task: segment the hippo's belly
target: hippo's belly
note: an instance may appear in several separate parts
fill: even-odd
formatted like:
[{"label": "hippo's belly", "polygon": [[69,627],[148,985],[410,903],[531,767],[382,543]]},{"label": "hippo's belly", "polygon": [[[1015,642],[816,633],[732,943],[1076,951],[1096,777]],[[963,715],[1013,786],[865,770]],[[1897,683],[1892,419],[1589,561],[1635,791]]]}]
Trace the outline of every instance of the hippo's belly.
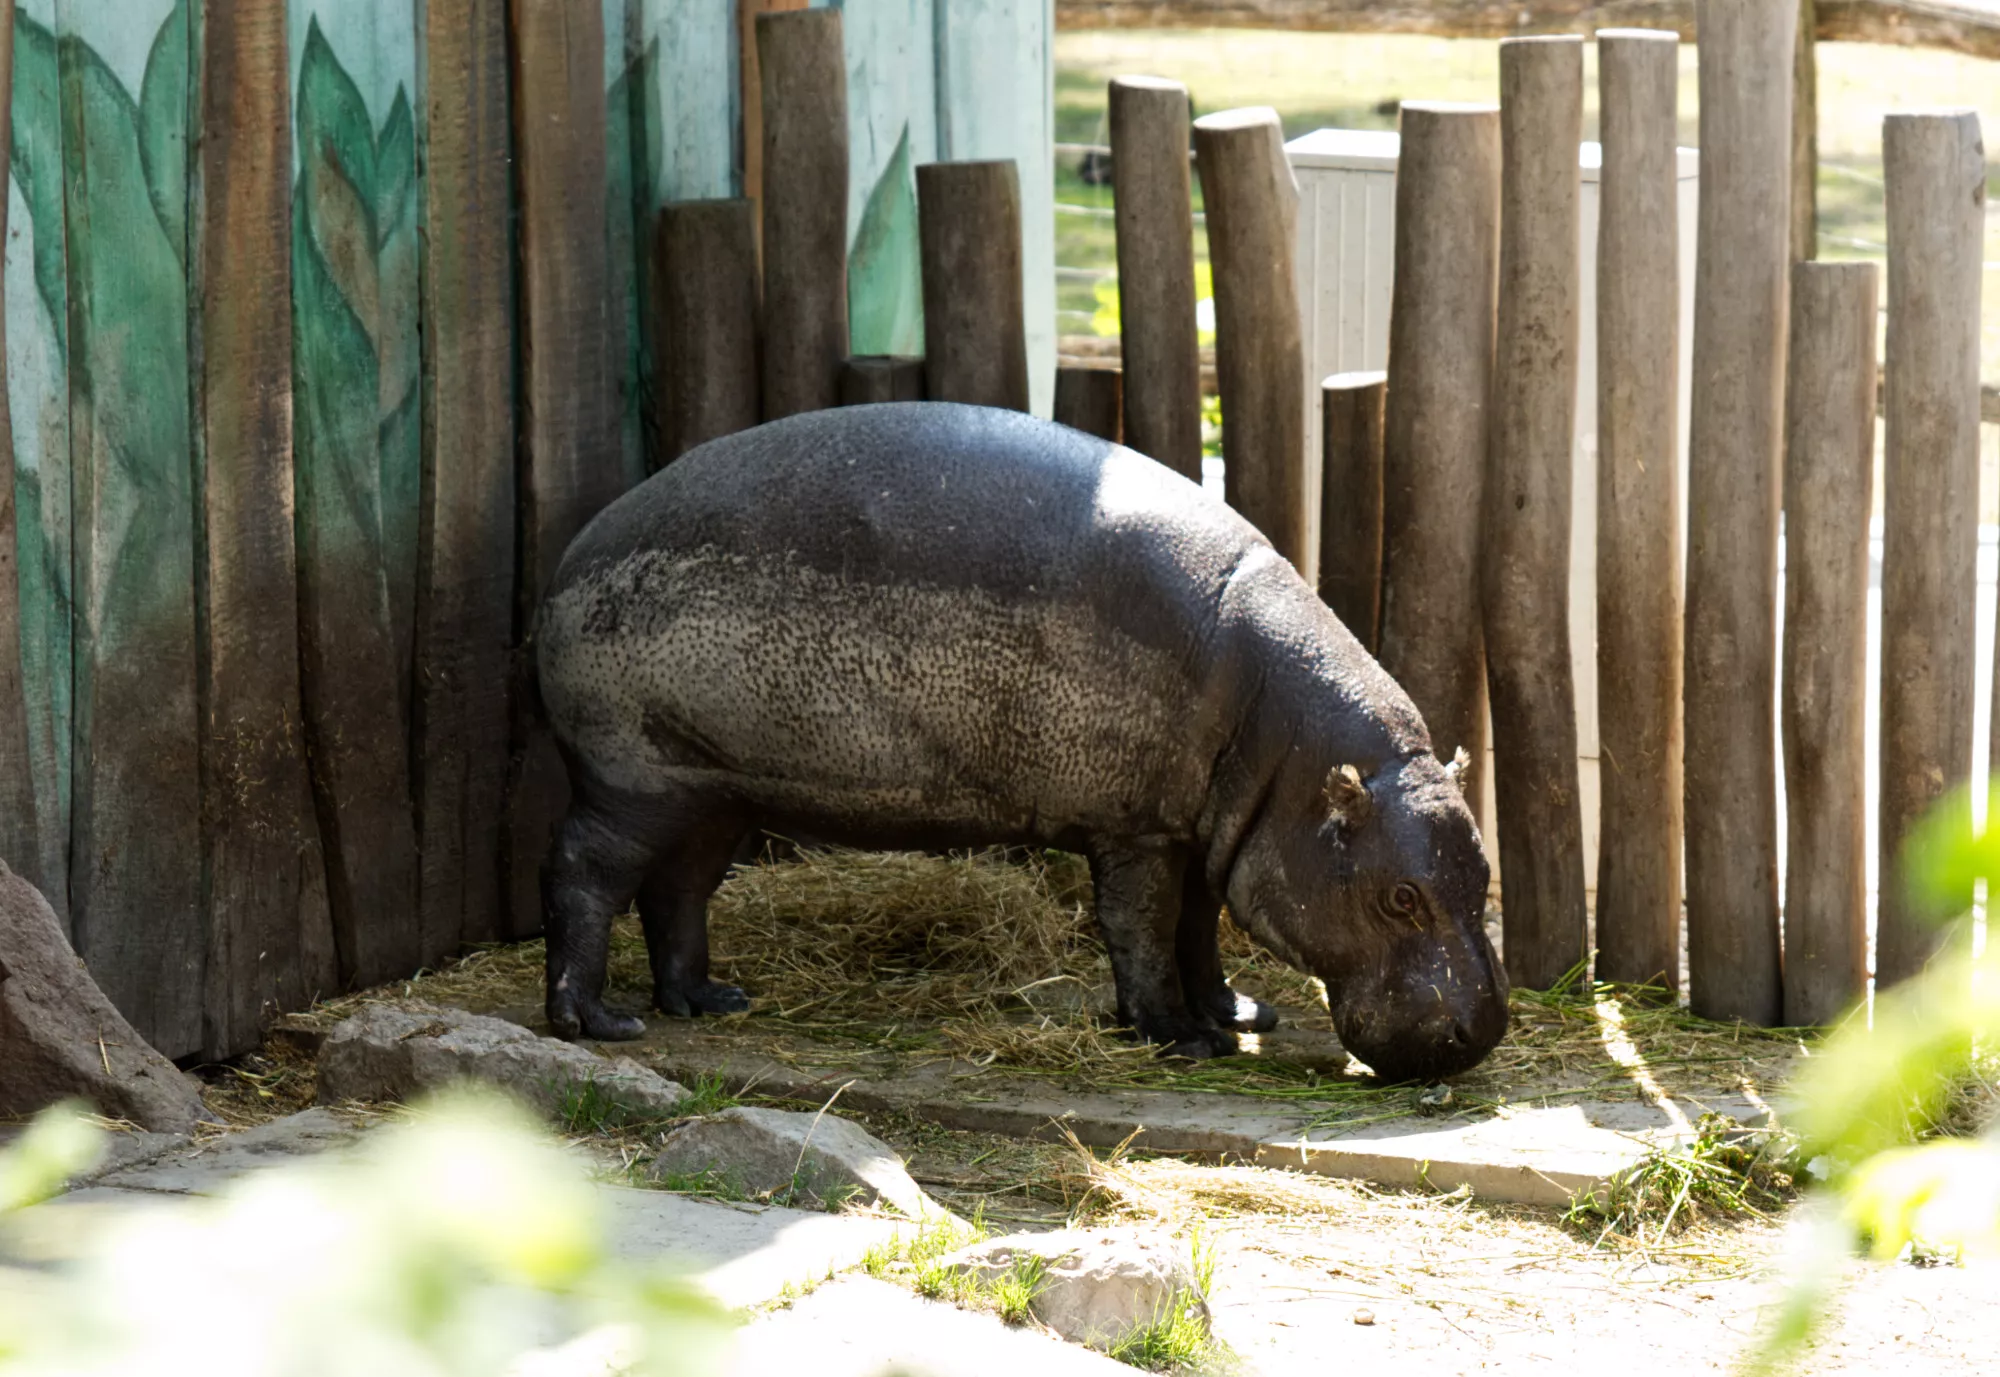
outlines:
[{"label": "hippo's belly", "polygon": [[557,732],[589,775],[618,791],[649,795],[691,785],[722,785],[764,813],[840,835],[916,833],[996,840],[1056,838],[1077,833],[1191,834],[1220,732],[1189,676],[1198,647],[1143,644],[1111,627],[1068,589],[1002,597],[962,581],[951,587],[831,572],[782,555],[766,556],[708,547],[639,550],[558,592],[543,610],[540,656],[542,692]]}]

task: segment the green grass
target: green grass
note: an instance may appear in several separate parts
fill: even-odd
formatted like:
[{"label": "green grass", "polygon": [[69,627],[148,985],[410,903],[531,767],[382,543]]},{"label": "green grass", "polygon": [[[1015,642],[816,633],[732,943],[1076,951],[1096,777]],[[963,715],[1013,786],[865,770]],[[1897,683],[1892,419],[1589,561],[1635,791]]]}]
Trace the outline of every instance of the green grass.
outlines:
[{"label": "green grass", "polygon": [[1765,1218],[1795,1198],[1797,1185],[1796,1143],[1779,1131],[1747,1129],[1727,1116],[1704,1115],[1691,1141],[1653,1151],[1638,1165],[1612,1179],[1605,1188],[1577,1199],[1563,1217],[1565,1225],[1595,1234],[1598,1247],[1614,1242],[1641,1247],[1657,1245],[1674,1233],[1704,1219]]}]

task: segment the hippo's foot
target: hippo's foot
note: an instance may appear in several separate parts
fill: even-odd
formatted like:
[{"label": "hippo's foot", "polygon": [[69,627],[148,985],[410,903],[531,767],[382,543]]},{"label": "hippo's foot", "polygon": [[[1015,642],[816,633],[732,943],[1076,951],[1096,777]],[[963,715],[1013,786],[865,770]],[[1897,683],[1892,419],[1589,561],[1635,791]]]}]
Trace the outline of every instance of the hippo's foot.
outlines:
[{"label": "hippo's foot", "polygon": [[1137,1020],[1137,1036],[1158,1046],[1160,1056],[1198,1060],[1234,1055],[1240,1050],[1237,1032],[1219,1028],[1201,1017],[1178,1015]]},{"label": "hippo's foot", "polygon": [[1264,1033],[1274,1029],[1279,1021],[1276,1009],[1252,997],[1241,994],[1225,985],[1211,997],[1201,1002],[1199,1011],[1221,1028],[1244,1032]]},{"label": "hippo's foot", "polygon": [[689,987],[656,986],[654,999],[655,1007],[669,1016],[687,1018],[705,1014],[718,1015],[746,1012],[750,1007],[750,999],[740,988],[711,980]]},{"label": "hippo's foot", "polygon": [[646,1027],[638,1017],[612,1012],[596,1000],[585,1001],[563,992],[549,999],[547,1009],[548,1021],[555,1036],[566,1041],[575,1041],[581,1038],[602,1041],[630,1041],[642,1037]]}]

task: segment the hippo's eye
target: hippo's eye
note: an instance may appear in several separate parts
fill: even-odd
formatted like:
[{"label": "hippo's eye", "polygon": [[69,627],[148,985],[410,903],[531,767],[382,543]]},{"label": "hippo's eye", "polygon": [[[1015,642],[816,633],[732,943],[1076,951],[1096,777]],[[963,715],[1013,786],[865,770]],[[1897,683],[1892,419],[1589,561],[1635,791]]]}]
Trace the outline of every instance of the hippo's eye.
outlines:
[{"label": "hippo's eye", "polygon": [[1399,918],[1414,919],[1422,908],[1421,895],[1416,886],[1406,881],[1395,885],[1383,898],[1382,907],[1388,916]]}]

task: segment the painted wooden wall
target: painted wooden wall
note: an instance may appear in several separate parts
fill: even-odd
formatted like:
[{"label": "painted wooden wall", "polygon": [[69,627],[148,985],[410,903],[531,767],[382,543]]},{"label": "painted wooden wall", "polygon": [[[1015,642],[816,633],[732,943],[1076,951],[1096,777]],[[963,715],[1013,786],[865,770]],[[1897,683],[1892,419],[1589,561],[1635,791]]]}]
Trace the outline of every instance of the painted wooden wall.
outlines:
[{"label": "painted wooden wall", "polygon": [[[737,194],[742,165],[736,0],[14,0],[4,278],[6,400],[12,421],[13,528],[20,634],[0,636],[8,761],[25,751],[34,817],[0,858],[45,889],[100,983],[141,1030],[171,1057],[244,1051],[270,1014],[340,988],[391,979],[535,922],[532,879],[562,787],[543,770],[530,681],[533,588],[575,526],[653,467],[648,251],[664,201]],[[845,11],[852,147],[849,290],[855,353],[922,352],[914,167],[933,159],[1015,157],[1022,165],[1036,406],[1047,412],[1054,377],[1050,0],[829,0]]]}]

